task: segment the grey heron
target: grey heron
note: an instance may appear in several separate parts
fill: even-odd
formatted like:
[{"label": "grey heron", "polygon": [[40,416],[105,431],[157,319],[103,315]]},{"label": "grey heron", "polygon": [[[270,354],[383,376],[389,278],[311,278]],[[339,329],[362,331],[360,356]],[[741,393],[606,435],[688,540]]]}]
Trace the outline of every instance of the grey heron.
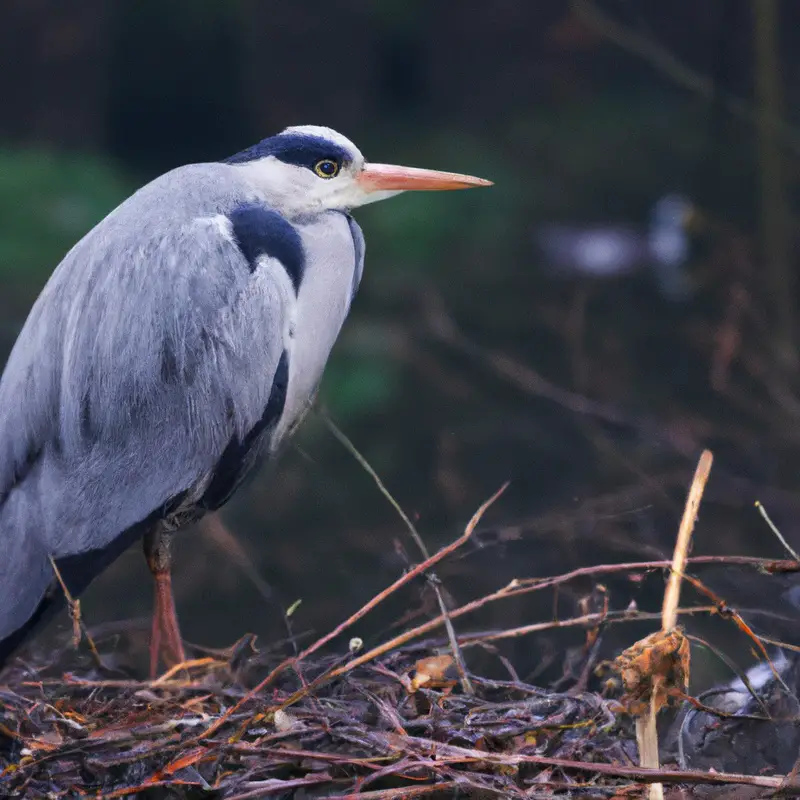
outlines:
[{"label": "grey heron", "polygon": [[364,238],[350,210],[410,190],[448,190],[490,185],[489,181],[463,175],[367,162],[353,143],[328,127],[302,126],[287,129],[223,161],[178,167],[144,186],[104,218],[67,253],[37,299],[10,354],[0,385],[0,665],[57,606],[62,596],[52,564],[75,597],[132,542],[143,537],[148,564],[156,580],[150,670],[155,671],[160,653],[177,663],[184,659],[170,583],[170,533],[222,506],[262,458],[272,456],[309,407],[363,274]]}]

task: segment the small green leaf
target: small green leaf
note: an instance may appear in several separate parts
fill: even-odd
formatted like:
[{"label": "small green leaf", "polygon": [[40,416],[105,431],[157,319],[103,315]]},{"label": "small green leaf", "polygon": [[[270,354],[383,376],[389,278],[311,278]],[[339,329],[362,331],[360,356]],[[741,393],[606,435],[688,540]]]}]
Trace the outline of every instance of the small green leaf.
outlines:
[{"label": "small green leaf", "polygon": [[302,597],[293,602],[286,611],[286,618],[291,617],[297,609],[298,609],[302,602]]}]

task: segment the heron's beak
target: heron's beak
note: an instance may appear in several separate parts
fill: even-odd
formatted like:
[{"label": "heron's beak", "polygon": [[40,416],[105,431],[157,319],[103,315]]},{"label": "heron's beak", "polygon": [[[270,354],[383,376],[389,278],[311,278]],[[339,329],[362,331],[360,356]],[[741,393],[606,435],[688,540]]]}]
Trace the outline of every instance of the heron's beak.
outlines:
[{"label": "heron's beak", "polygon": [[369,193],[374,192],[431,191],[452,190],[494,185],[491,181],[467,175],[385,164],[366,164],[355,181],[363,191]]}]

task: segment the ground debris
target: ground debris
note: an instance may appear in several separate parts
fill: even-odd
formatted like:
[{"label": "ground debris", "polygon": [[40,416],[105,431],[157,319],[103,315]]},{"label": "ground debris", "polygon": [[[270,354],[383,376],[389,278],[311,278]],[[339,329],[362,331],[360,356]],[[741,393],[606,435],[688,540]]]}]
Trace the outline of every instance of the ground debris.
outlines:
[{"label": "ground debris", "polygon": [[[586,629],[585,664],[558,690],[538,687],[520,678],[508,658],[495,651],[504,680],[472,672],[467,692],[449,650],[450,638],[421,640],[437,626],[430,620],[364,652],[343,642],[343,633],[388,593],[387,589],[333,630],[298,653],[291,641],[257,650],[250,635],[225,650],[204,650],[154,680],[139,680],[126,659],[136,654],[129,623],[93,630],[96,652],[76,651],[68,638],[11,663],[0,677],[0,798],[199,798],[312,797],[407,798],[417,797],[590,798],[640,797],[647,784],[663,784],[667,796],[743,797],[752,789],[800,796],[791,747],[772,746],[770,735],[787,736],[797,723],[797,658],[791,653],[758,665],[752,679],[723,688],[721,705],[706,692],[696,699],[684,694],[689,645],[678,630],[651,635],[627,650],[617,664],[622,680],[601,685],[602,693],[588,691],[587,671],[595,661],[600,626],[651,620],[650,612],[611,607],[605,598],[595,609],[581,608],[579,617],[458,635],[460,646],[484,649],[501,639],[568,626]],[[685,706],[679,724],[661,744],[667,766],[652,769],[638,765],[631,706],[643,701],[641,681],[660,675]],[[668,561],[600,565],[548,578],[519,579],[491,594],[449,612],[451,619],[500,599],[564,585],[575,579],[664,569]],[[716,595],[712,604],[679,609],[680,614],[704,613],[723,624],[739,615]],[[700,557],[688,559],[692,568],[723,563],[759,568],[764,560],[747,557]],[[776,756],[754,763],[719,758],[730,734],[736,753],[756,752]],[[397,581],[396,587],[425,571],[419,564]]]},{"label": "ground debris", "polygon": [[[578,790],[596,778],[589,772],[543,767],[535,759],[552,758],[591,763],[630,764],[631,735],[620,730],[607,702],[598,695],[549,692],[521,682],[473,678],[476,694],[467,696],[453,679],[410,682],[406,675],[418,675],[421,666],[446,668],[447,660],[434,653],[423,663],[418,653],[400,649],[377,662],[324,682],[284,710],[285,701],[330,671],[339,660],[332,656],[304,663],[301,670],[283,672],[272,685],[213,730],[212,726],[275,664],[253,658],[245,670],[232,671],[224,660],[199,659],[184,671],[172,672],[154,681],[139,681],[83,662],[66,649],[63,664],[40,671],[15,664],[4,674],[5,688],[0,689],[0,794],[4,797],[197,797],[336,796],[359,790],[369,796],[414,796],[448,794],[457,786],[461,794],[521,796],[536,784],[543,792],[551,782]],[[613,796],[616,788],[632,783],[626,778],[605,777],[599,796]]]}]

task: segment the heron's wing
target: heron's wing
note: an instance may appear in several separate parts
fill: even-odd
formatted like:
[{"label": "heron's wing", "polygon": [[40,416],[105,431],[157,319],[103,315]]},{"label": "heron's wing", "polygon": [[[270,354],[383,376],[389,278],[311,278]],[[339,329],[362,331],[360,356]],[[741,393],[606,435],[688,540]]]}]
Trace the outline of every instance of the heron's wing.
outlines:
[{"label": "heron's wing", "polygon": [[[280,413],[281,392],[285,390],[284,336],[294,291],[291,273],[297,253],[277,214],[258,232],[237,225],[232,210],[241,207],[241,199],[217,188],[220,180],[183,168],[188,174],[171,173],[137,193],[96,227],[66,257],[39,298],[17,342],[0,383],[0,541],[34,535],[51,555],[62,557],[103,548],[129,528],[189,494],[201,492],[214,478],[214,471],[231,442],[242,441]],[[175,199],[203,196],[203,205],[175,208]]]}]

